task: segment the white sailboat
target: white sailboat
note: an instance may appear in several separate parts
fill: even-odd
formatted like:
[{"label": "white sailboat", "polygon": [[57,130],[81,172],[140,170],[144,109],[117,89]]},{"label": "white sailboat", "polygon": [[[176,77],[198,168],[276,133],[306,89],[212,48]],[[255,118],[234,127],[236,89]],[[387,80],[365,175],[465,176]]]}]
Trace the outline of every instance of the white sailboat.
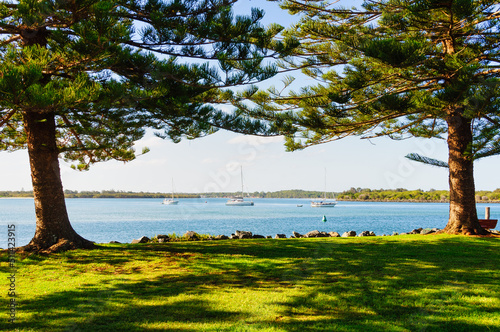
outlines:
[{"label": "white sailboat", "polygon": [[174,199],[174,192],[173,177],[172,180],[172,194],[171,199],[165,198],[162,203],[162,204],[169,205],[176,205],[180,202],[179,201]]},{"label": "white sailboat", "polygon": [[244,196],[243,191],[243,183],[242,166],[241,168],[240,174],[241,178],[241,197],[239,196],[234,197],[227,201],[226,204],[228,206],[254,206],[254,202],[252,201],[245,201],[243,197]]},{"label": "white sailboat", "polygon": [[326,168],[325,171],[325,185],[324,196],[323,200],[316,201],[312,201],[311,203],[311,207],[336,207],[334,206],[338,203],[337,202],[335,199],[331,200],[327,200],[326,193]]}]

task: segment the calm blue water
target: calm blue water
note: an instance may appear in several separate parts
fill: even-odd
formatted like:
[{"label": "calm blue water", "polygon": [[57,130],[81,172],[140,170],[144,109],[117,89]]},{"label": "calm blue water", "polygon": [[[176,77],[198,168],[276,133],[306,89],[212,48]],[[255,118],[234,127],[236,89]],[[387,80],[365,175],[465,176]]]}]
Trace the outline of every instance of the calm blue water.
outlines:
[{"label": "calm blue water", "polygon": [[[162,199],[67,199],[67,206],[70,219],[75,230],[85,238],[100,243],[112,241],[129,242],[133,239],[145,236],[151,237],[157,234],[183,234],[188,230],[215,235],[222,234],[229,235],[237,230],[243,230],[263,235],[286,234],[288,238],[293,232],[306,233],[312,230],[342,232],[353,230],[359,233],[366,230],[373,231],[378,235],[407,232],[420,227],[431,227],[444,228],[448,218],[448,203],[394,203],[362,202],[339,202],[335,208],[310,208],[309,200],[295,199],[254,199],[255,207],[236,207],[224,206],[226,199],[180,199],[179,205],[161,205]],[[0,247],[7,248],[7,224],[16,224],[16,241],[18,245],[27,244],[34,234],[35,228],[34,203],[32,199],[0,199]],[[496,218],[500,213],[500,205],[490,204],[492,218]],[[478,216],[483,217],[486,204],[478,204]],[[322,223],[323,214],[328,219]],[[303,207],[296,206],[303,203]]]}]

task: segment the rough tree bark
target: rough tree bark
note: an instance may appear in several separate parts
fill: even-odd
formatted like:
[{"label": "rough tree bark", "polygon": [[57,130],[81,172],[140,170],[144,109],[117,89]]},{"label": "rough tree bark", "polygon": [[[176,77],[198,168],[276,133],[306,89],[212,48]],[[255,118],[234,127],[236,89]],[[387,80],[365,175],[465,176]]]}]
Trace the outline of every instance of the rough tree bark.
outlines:
[{"label": "rough tree bark", "polygon": [[62,183],[61,179],[56,141],[55,116],[53,112],[25,111],[23,115],[24,126],[27,137],[27,144],[30,162],[36,217],[36,228],[35,235],[29,244],[21,249],[25,251],[44,252],[53,252],[71,249],[82,248],[90,249],[94,248],[94,244],[77,234],[70,224],[66,208]]},{"label": "rough tree bark", "polygon": [[451,110],[447,118],[448,130],[448,136],[447,140],[449,151],[449,179],[450,197],[449,220],[443,232],[453,234],[476,235],[485,235],[489,233],[480,226],[478,219],[475,200],[475,190],[473,170],[472,145],[472,139],[471,120],[465,118],[460,110]]}]

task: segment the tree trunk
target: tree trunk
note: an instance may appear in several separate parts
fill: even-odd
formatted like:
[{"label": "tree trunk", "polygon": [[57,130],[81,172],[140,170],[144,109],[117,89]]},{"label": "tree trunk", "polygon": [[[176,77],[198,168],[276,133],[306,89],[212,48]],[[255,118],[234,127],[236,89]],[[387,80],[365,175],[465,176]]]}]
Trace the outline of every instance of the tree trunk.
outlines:
[{"label": "tree trunk", "polygon": [[94,244],[78,235],[71,226],[66,208],[62,183],[61,179],[56,141],[55,116],[53,112],[35,112],[27,111],[23,113],[24,126],[27,137],[27,141],[30,163],[34,197],[36,217],[36,229],[34,237],[29,244],[22,249],[26,251],[45,252],[53,252],[79,248],[93,248]]},{"label": "tree trunk", "polygon": [[476,235],[489,234],[479,224],[476,208],[475,197],[475,188],[473,171],[472,140],[471,120],[464,118],[459,110],[453,110],[447,117],[448,130],[449,166],[449,179],[450,197],[449,220],[443,232],[453,234]]}]

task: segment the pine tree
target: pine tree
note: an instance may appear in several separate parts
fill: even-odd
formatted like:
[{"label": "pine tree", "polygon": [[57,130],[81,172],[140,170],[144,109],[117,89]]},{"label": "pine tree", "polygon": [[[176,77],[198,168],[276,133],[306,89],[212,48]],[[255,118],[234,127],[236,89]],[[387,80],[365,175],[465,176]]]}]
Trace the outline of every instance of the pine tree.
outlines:
[{"label": "pine tree", "polygon": [[[272,121],[287,134],[287,148],[292,150],[332,141],[353,135],[368,138],[387,136],[396,139],[411,137],[446,139],[449,150],[448,163],[413,154],[407,156],[411,159],[449,168],[450,202],[450,213],[445,232],[467,234],[486,234],[479,224],[476,210],[473,165],[475,159],[500,154],[499,79],[500,14],[497,0],[406,0],[366,1],[361,9],[334,7],[338,1],[290,0],[280,2],[281,7],[295,14],[302,13],[302,19],[285,33],[302,40],[301,51],[282,65],[289,69],[301,69],[303,73],[320,82],[316,85],[304,87],[300,91],[283,94],[283,90],[271,89],[266,92],[250,90],[237,98],[251,98],[257,105],[252,109],[235,98],[235,104],[254,116]],[[293,78],[286,78],[285,88],[293,82]]]},{"label": "pine tree", "polygon": [[212,133],[221,128],[246,133],[260,133],[270,130],[264,123],[243,118],[241,114],[224,112],[217,106],[226,103],[224,88],[261,81],[274,75],[277,68],[266,64],[265,57],[274,57],[293,45],[274,41],[274,37],[282,28],[275,24],[266,29],[261,26],[262,11],[254,9],[249,16],[234,16],[232,6],[237,0],[130,0],[108,1],[86,0],[22,0],[13,2],[1,1],[0,9],[0,149],[10,151],[28,148],[31,169],[36,213],[36,234],[24,250],[49,251],[94,247],[93,243],[79,236],[71,227],[65,205],[58,159],[59,155],[69,161],[76,161],[75,168],[84,170],[94,163],[111,159],[129,161],[136,157],[132,144],[143,136],[146,128],[157,129],[158,135],[178,141],[183,137],[194,138]]}]

